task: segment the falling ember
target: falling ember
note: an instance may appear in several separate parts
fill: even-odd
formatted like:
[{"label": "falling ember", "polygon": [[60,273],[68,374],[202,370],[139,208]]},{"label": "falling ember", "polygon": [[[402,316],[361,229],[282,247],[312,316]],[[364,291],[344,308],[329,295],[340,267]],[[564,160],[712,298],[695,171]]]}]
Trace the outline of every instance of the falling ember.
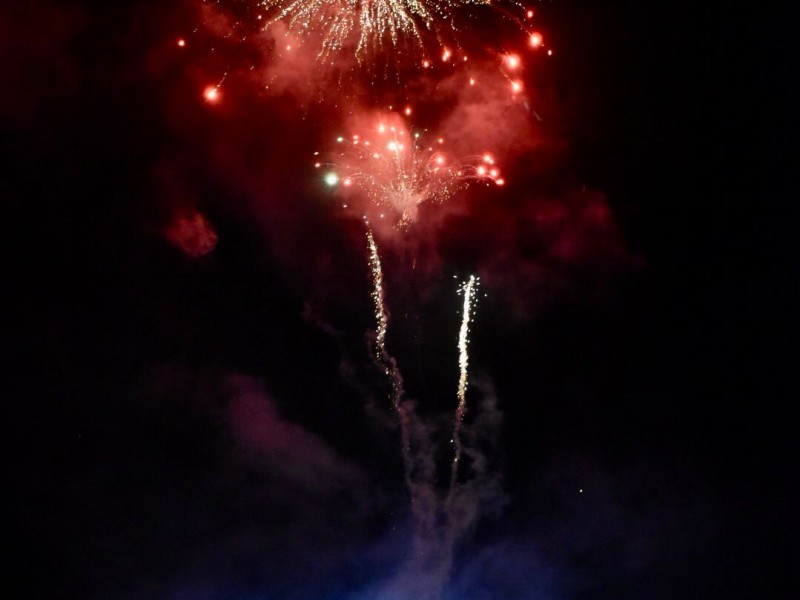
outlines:
[{"label": "falling ember", "polygon": [[460,292],[464,295],[462,311],[462,320],[458,338],[459,362],[460,373],[457,394],[458,403],[455,413],[455,419],[453,432],[451,440],[454,446],[454,455],[451,472],[450,491],[451,498],[457,480],[459,463],[463,449],[460,437],[462,423],[467,410],[466,393],[468,382],[468,375],[469,355],[468,351],[469,339],[469,325],[472,319],[471,314],[476,301],[476,293],[479,281],[473,274],[461,288]]},{"label": "falling ember", "polygon": [[542,46],[543,42],[543,38],[542,34],[538,32],[533,32],[535,33],[530,34],[529,40],[530,44],[533,48],[537,48]]},{"label": "falling ember", "polygon": [[522,83],[518,81],[512,81],[511,84],[512,91],[515,93],[519,93],[522,89]]},{"label": "falling ember", "polygon": [[177,45],[180,47],[185,47],[186,45],[186,44],[185,40],[181,38],[177,40]]}]

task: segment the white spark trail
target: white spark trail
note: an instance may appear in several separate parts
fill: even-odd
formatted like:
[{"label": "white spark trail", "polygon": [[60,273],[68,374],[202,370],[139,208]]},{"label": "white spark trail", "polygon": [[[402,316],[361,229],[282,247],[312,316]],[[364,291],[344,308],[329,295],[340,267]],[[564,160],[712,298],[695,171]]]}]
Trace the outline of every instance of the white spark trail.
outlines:
[{"label": "white spark trail", "polygon": [[469,351],[469,325],[471,321],[471,312],[474,306],[476,291],[480,280],[472,275],[462,287],[461,290],[464,296],[462,314],[462,321],[458,338],[459,362],[460,374],[457,395],[458,402],[455,414],[454,428],[451,441],[454,446],[454,456],[451,469],[450,487],[447,504],[450,504],[457,481],[459,464],[463,451],[463,447],[461,439],[461,427],[467,410],[466,395],[468,381]]},{"label": "white spark trail", "polygon": [[389,380],[391,388],[391,402],[398,415],[400,425],[402,452],[406,481],[412,494],[412,501],[414,496],[413,465],[410,436],[411,416],[403,402],[404,384],[400,370],[395,359],[388,351],[386,347],[386,337],[389,320],[389,314],[385,304],[385,293],[383,283],[383,272],[377,245],[371,228],[367,222],[367,238],[369,253],[369,263],[373,286],[371,294],[374,306],[376,322],[375,348],[375,358]]}]

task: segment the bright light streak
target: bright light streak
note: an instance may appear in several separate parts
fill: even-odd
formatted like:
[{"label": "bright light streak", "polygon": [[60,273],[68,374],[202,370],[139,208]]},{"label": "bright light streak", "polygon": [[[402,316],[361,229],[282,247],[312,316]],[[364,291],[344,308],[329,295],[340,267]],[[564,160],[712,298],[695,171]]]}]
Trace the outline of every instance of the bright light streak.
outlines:
[{"label": "bright light streak", "polygon": [[472,319],[471,315],[476,303],[476,293],[479,280],[472,274],[467,281],[461,287],[459,292],[463,294],[462,321],[458,337],[459,367],[460,373],[457,392],[458,403],[455,413],[454,427],[451,439],[454,446],[454,456],[451,471],[450,494],[452,494],[457,480],[459,463],[463,450],[460,434],[463,421],[467,411],[466,394],[468,382],[469,352],[469,325]]}]

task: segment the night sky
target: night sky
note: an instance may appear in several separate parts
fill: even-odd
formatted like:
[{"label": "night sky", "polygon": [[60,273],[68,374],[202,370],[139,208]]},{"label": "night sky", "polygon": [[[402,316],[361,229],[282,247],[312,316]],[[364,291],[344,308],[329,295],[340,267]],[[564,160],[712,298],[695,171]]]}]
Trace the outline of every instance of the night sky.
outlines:
[{"label": "night sky", "polygon": [[[258,86],[248,67],[267,68],[270,54],[253,42],[220,41],[202,22],[199,0],[102,2],[69,0],[5,3],[0,11],[1,130],[5,317],[3,353],[12,588],[14,598],[304,600],[414,599],[407,563],[414,528],[387,379],[370,357],[370,333],[375,327],[363,223],[340,207],[313,167],[313,155],[342,129],[346,92],[308,93]],[[787,57],[793,20],[781,10],[620,1],[555,0],[535,3],[536,25],[555,54],[533,54],[525,71],[527,126],[503,154],[508,183],[502,190],[476,185],[440,206],[422,206],[418,225],[380,238],[390,322],[388,342],[427,430],[440,493],[446,488],[449,441],[458,377],[459,282],[476,272],[483,282],[472,328],[466,431],[485,463],[485,478],[474,486],[476,515],[459,535],[442,600],[794,598],[784,587],[797,562],[795,401],[798,396],[793,204],[788,188],[794,111]],[[445,90],[420,101],[420,120],[457,127]],[[227,72],[218,104],[204,101],[203,90]],[[385,81],[366,88],[382,100],[398,93]],[[481,22],[469,36],[500,37],[499,28]]]}]

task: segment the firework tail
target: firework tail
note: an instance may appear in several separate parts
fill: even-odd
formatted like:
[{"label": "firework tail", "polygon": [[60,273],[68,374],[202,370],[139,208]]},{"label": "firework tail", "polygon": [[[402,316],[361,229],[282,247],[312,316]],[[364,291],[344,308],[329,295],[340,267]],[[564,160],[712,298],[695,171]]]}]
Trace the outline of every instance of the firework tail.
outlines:
[{"label": "firework tail", "polygon": [[469,352],[469,324],[471,320],[471,311],[478,283],[478,280],[473,274],[462,287],[463,299],[462,320],[458,338],[459,362],[460,372],[457,393],[457,405],[455,413],[454,426],[451,441],[454,448],[454,455],[451,467],[451,474],[449,490],[446,505],[448,509],[452,503],[453,495],[458,483],[458,470],[463,451],[461,436],[462,423],[467,411],[466,395],[468,380]]}]

